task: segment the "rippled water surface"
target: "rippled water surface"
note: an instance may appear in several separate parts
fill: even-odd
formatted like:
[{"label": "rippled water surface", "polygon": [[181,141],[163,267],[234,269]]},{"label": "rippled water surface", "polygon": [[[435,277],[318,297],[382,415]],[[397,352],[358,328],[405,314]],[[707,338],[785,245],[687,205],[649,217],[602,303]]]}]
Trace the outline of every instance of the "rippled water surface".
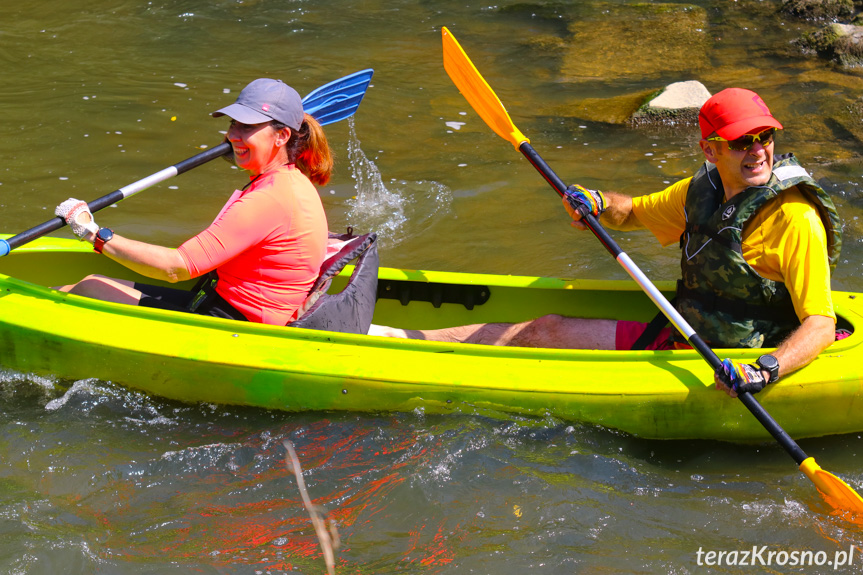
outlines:
[{"label": "rippled water surface", "polygon": [[[820,26],[777,14],[778,1],[668,3],[619,1],[474,3],[442,1],[159,1],[51,0],[0,5],[0,159],[0,230],[16,234],[49,218],[55,205],[70,196],[91,200],[221,142],[226,122],[208,117],[255,77],[281,77],[302,93],[355,70],[375,68],[374,80],[355,118],[326,128],[337,155],[337,174],[322,192],[331,228],[379,231],[383,266],[598,279],[625,275],[591,236],[571,231],[554,195],[526,161],[474,114],[443,71],[439,28],[449,26],[539,152],[565,180],[636,195],[657,190],[696,169],[700,160],[694,128],[635,129],[619,122],[625,102],[677,80],[699,79],[712,93],[732,84],[757,90],[785,125],[777,151],[794,151],[836,199],[845,222],[845,248],[834,287],[861,292],[862,142],[849,112],[863,96],[863,75],[798,55],[791,41]],[[572,422],[491,414],[294,414],[218,406],[173,404],[97,380],[72,381],[0,370],[0,571],[11,573],[322,573],[325,565],[294,478],[286,469],[284,440],[295,444],[311,497],[337,520],[342,541],[336,573],[749,573],[767,568],[699,566],[699,551],[819,551],[832,561],[862,539],[860,528],[830,516],[811,484],[775,444],[649,441]],[[244,175],[217,160],[103,211],[97,220],[132,238],[174,246],[206,226]],[[801,441],[824,468],[863,488],[860,435]],[[673,279],[678,255],[642,232],[616,238],[652,279]],[[773,566],[769,572],[832,572],[832,567]],[[862,551],[836,571],[863,573]]]}]

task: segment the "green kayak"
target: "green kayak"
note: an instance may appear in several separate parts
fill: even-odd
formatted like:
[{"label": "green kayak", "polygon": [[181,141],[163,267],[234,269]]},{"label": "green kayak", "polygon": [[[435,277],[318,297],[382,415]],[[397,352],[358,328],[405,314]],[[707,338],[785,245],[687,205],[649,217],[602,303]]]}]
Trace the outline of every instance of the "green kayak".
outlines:
[{"label": "green kayak", "polygon": [[[256,324],[109,303],[61,293],[48,287],[74,282],[91,273],[131,278],[131,273],[77,240],[41,238],[0,259],[0,366],[6,369],[73,380],[95,377],[168,399],[296,411],[314,410],[464,412],[501,416],[511,412],[608,427],[646,438],[697,438],[747,441],[770,437],[742,404],[713,389],[711,369],[695,351],[590,351],[513,348],[406,340]],[[380,268],[374,323],[407,328],[434,328],[489,321],[519,322],[548,313],[647,320],[656,315],[655,307],[635,283],[455,273]],[[863,330],[863,296],[838,291],[833,297],[842,322],[854,334],[830,346],[811,365],[760,392],[758,399],[789,434],[797,438],[863,431]],[[753,362],[763,350],[717,350],[718,355]],[[350,268],[335,281],[330,291],[341,289]],[[658,284],[668,294],[673,286]]]}]

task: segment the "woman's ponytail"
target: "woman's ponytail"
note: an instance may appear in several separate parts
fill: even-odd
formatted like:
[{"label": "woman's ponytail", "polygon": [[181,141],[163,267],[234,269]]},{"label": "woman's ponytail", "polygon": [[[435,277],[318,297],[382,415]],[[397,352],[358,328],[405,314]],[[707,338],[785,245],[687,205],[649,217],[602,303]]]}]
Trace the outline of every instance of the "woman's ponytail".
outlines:
[{"label": "woman's ponytail", "polygon": [[316,119],[309,114],[305,114],[304,119],[299,131],[292,131],[291,138],[286,145],[289,162],[296,164],[297,168],[315,184],[321,186],[325,185],[330,179],[333,167],[333,156],[323,129]]}]

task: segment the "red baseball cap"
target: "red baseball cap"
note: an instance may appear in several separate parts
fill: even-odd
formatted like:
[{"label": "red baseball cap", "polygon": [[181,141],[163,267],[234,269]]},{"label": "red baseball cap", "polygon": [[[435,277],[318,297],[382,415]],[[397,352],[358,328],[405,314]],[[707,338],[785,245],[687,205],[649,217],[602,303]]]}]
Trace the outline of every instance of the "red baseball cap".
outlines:
[{"label": "red baseball cap", "polygon": [[772,127],[782,129],[783,127],[772,115],[763,100],[754,91],[738,88],[727,88],[712,96],[701,108],[699,114],[699,122],[702,138],[706,138],[715,132],[718,136],[726,140],[734,140],[748,133],[753,133],[762,128]]}]

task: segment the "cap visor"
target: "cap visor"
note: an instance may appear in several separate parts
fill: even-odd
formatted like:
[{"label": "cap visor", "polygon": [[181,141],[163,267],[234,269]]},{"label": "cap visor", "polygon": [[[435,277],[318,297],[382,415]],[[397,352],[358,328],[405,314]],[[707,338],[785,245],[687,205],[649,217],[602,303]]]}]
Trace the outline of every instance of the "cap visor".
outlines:
[{"label": "cap visor", "polygon": [[772,116],[758,116],[749,118],[728,125],[718,130],[717,133],[720,137],[726,140],[734,140],[748,134],[757,132],[771,127],[783,130],[783,126]]},{"label": "cap visor", "polygon": [[239,122],[246,124],[258,124],[272,121],[272,118],[245,106],[241,104],[234,103],[213,113],[213,117],[227,116]]}]

